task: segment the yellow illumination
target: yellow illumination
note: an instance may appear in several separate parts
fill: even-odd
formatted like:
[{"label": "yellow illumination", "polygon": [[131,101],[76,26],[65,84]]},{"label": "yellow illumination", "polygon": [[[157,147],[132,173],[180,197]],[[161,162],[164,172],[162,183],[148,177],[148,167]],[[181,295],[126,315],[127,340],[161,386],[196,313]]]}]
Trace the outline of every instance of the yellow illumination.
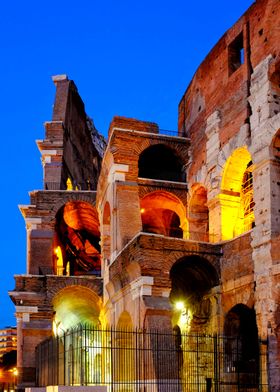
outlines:
[{"label": "yellow illumination", "polygon": [[141,208],[140,211],[142,215],[145,211],[145,208]]},{"label": "yellow illumination", "polygon": [[228,240],[237,236],[251,229],[254,221],[253,204],[253,195],[252,172],[252,165],[250,153],[248,152],[247,148],[243,147],[234,151],[231,156],[227,161],[225,165],[219,197],[221,209],[221,240]]},{"label": "yellow illumination", "polygon": [[70,262],[68,261],[66,265],[66,275],[69,276],[70,276]]},{"label": "yellow illumination", "polygon": [[185,309],[185,305],[184,302],[180,301],[179,301],[175,303],[175,308],[178,310],[183,311]]},{"label": "yellow illumination", "polygon": [[63,258],[61,248],[59,245],[58,247],[56,247],[54,252],[55,252],[57,258],[56,263],[56,272],[58,276],[64,275],[63,274],[63,269],[64,271],[63,262]]},{"label": "yellow illumination", "polygon": [[68,178],[66,182],[67,190],[73,190],[73,185],[71,180],[68,176]]},{"label": "yellow illumination", "polygon": [[188,309],[181,313],[181,314],[179,318],[178,324],[181,330],[182,331],[186,333],[187,331],[188,333],[191,327],[192,316],[192,312]]}]

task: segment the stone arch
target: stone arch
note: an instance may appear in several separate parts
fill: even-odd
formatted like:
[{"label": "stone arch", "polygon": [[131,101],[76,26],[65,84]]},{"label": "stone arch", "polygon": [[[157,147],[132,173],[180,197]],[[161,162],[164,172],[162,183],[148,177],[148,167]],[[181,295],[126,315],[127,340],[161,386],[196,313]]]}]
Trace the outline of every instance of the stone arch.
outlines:
[{"label": "stone arch", "polygon": [[148,232],[160,234],[168,236],[181,238],[187,236],[187,228],[186,209],[180,200],[174,194],[164,191],[155,191],[144,196],[140,201],[140,209],[143,228],[143,232]]},{"label": "stone arch", "polygon": [[83,202],[89,204],[94,208],[96,208],[96,199],[95,201],[96,193],[94,192],[84,192],[74,191],[70,192],[68,191],[64,191],[58,199],[49,210],[50,215],[50,220],[53,224],[53,226],[55,226],[57,213],[66,203],[71,202]]},{"label": "stone arch", "polygon": [[116,339],[116,349],[113,353],[114,357],[112,361],[114,367],[114,371],[115,381],[122,382],[132,382],[135,378],[135,354],[133,349],[134,345],[133,323],[130,315],[127,311],[123,311],[120,316],[117,324]]},{"label": "stone arch", "polygon": [[211,311],[211,303],[210,298],[212,289],[219,285],[219,276],[217,271],[211,263],[206,259],[197,255],[183,257],[176,261],[170,270],[171,290],[170,295],[170,299],[173,309],[173,325],[178,325],[182,330],[187,331],[205,332],[210,321]]},{"label": "stone arch", "polygon": [[191,191],[191,196],[189,205],[188,210],[189,232],[189,238],[193,240],[200,241],[209,241],[209,212],[207,204],[207,190],[203,185],[199,184],[193,184]]},{"label": "stone arch", "polygon": [[58,291],[52,298],[52,304],[54,312],[53,329],[55,334],[61,335],[70,329],[80,324],[91,324],[96,326],[99,325],[99,316],[101,308],[101,299],[94,291],[85,286],[74,284]]},{"label": "stone arch", "polygon": [[253,197],[253,166],[251,156],[246,147],[242,147],[233,151],[232,155],[227,160],[224,167],[221,185],[221,193],[219,197],[221,205],[221,221],[222,239],[225,240],[230,239],[247,231],[254,227],[254,213],[253,208],[254,204]]},{"label": "stone arch", "polygon": [[150,146],[140,153],[138,161],[138,177],[145,178],[171,181],[182,182],[186,181],[184,169],[184,164],[181,159],[176,152],[176,151],[171,148],[165,144],[158,143]]},{"label": "stone arch", "polygon": [[[186,192],[186,188],[182,189],[177,189],[169,188],[168,191],[167,191],[165,186],[160,186],[160,185],[156,187],[156,191],[161,192],[167,192],[173,195],[178,199],[179,199],[181,203],[185,206],[187,206],[188,202],[188,193]],[[142,199],[149,194],[155,192],[155,187],[146,183],[147,184],[140,183],[139,190],[138,189],[139,198]]]},{"label": "stone arch", "polygon": [[232,307],[227,314],[225,318],[224,329],[224,334],[226,339],[225,344],[225,371],[232,374],[234,376],[235,373],[243,373],[246,378],[248,383],[257,383],[258,379],[259,357],[259,350],[258,333],[255,310],[241,303]]},{"label": "stone arch", "polygon": [[157,146],[155,145],[163,144],[173,150],[182,162],[185,164],[188,162],[189,157],[188,148],[186,148],[186,141],[185,139],[184,144],[179,144],[175,141],[170,138],[166,138],[159,140],[158,138],[148,137],[150,138],[144,137],[146,138],[141,138],[136,141],[138,142],[134,144],[134,146],[133,150],[136,156],[138,157],[147,149],[152,146]]},{"label": "stone arch", "polygon": [[91,204],[81,201],[69,201],[56,213],[56,220],[54,242],[54,267],[56,267],[57,257],[56,250],[60,247],[62,253],[63,263],[62,275],[95,275],[99,276],[101,271],[101,258],[99,223],[97,211]]},{"label": "stone arch", "polygon": [[133,328],[133,324],[131,316],[128,311],[123,311],[119,317],[117,325],[117,329],[131,329]]}]

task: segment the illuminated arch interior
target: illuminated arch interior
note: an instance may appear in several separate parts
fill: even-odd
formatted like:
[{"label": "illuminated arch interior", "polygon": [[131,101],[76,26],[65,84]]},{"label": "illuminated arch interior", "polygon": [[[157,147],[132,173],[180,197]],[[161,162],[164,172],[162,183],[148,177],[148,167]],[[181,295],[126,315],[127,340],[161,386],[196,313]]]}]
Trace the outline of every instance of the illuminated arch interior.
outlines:
[{"label": "illuminated arch interior", "polygon": [[230,239],[251,229],[254,225],[254,215],[253,208],[254,204],[253,199],[253,174],[252,176],[253,165],[251,159],[251,155],[245,147],[234,151],[230,158],[226,162],[223,174],[220,198],[221,204],[222,228],[222,240]]},{"label": "illuminated arch interior", "polygon": [[170,270],[170,277],[172,286],[170,296],[170,301],[174,310],[174,314],[173,323],[181,328],[182,331],[188,331],[192,328],[192,331],[202,331],[210,316],[210,305],[209,294],[211,289],[219,284],[219,280],[218,275],[215,269],[207,260],[195,255],[189,257],[185,257],[177,261]]},{"label": "illuminated arch interior", "polygon": [[156,191],[147,195],[142,199],[140,203],[142,223],[144,232],[154,233],[177,238],[183,238],[184,234],[184,229],[187,234],[187,223],[185,209],[180,200],[175,196],[167,192]]},{"label": "illuminated arch interior", "polygon": [[130,315],[127,311],[123,311],[120,316],[117,325],[117,329],[124,329],[129,328],[130,330],[133,326],[132,320]]},{"label": "illuminated arch interior", "polygon": [[[89,204],[84,202],[68,202],[65,206],[60,209],[56,217],[56,231],[54,255],[54,259],[57,273],[59,268],[60,274],[68,274],[72,275],[91,274],[100,275],[101,264],[100,263],[100,237],[98,216],[96,209]],[[61,268],[61,257],[63,261]],[[57,255],[61,253],[60,257]]]},{"label": "illuminated arch interior", "polygon": [[209,241],[209,213],[207,203],[207,192],[205,188],[201,185],[195,185],[192,190],[192,196],[190,201],[188,218],[189,220],[189,234],[190,232],[189,238],[193,240],[202,241]]},{"label": "illuminated arch interior", "polygon": [[185,174],[183,169],[183,165],[181,161],[172,149],[167,146],[163,144],[158,144],[149,147],[141,153],[139,159],[138,164],[139,172],[138,176],[144,178],[163,180],[181,182],[185,182]]},{"label": "illuminated arch interior", "polygon": [[99,298],[94,292],[87,288],[80,286],[70,286],[72,287],[67,287],[60,291],[55,297],[53,301],[53,307],[55,314],[53,325],[54,333],[60,335],[70,329],[80,324],[88,324],[99,325],[99,314],[100,310],[99,305]]},{"label": "illuminated arch interior", "polygon": [[[118,348],[120,348],[118,356],[114,362],[116,378],[118,381],[123,382],[130,381],[135,379],[135,357],[133,348],[135,344],[132,332],[133,323],[130,315],[127,311],[123,311],[119,318],[117,325],[117,342]],[[126,362],[126,366],[122,365]]]}]

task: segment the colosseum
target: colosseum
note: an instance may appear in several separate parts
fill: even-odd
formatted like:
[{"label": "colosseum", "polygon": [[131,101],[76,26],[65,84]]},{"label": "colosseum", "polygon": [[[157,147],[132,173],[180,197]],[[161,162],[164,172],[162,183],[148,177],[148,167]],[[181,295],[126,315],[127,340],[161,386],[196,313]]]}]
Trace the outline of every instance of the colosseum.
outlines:
[{"label": "colosseum", "polygon": [[8,293],[15,304],[18,336],[18,388],[72,388],[89,387],[93,390],[170,392],[181,391],[220,392],[243,391],[280,391],[280,52],[280,0],[257,0],[237,22],[222,37],[198,68],[180,102],[178,109],[178,128],[176,132],[162,131],[156,123],[115,116],[110,125],[107,141],[100,135],[87,115],[75,84],[64,75],[53,76],[56,92],[52,120],[45,123],[45,139],[36,141],[41,153],[44,172],[44,189],[30,192],[30,204],[20,206],[27,228],[27,270],[25,275],[15,275],[15,288]]}]

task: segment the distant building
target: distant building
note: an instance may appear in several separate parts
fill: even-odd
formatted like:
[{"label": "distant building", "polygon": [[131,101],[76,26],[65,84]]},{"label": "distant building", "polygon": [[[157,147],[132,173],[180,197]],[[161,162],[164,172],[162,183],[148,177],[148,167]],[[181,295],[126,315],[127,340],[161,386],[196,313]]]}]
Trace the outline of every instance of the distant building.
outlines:
[{"label": "distant building", "polygon": [[17,328],[15,327],[5,327],[4,329],[0,329],[0,358],[5,354],[11,351],[16,350],[17,350]]},{"label": "distant building", "polygon": [[[43,157],[44,189],[30,192],[30,204],[19,206],[26,222],[28,251],[26,275],[15,275],[15,289],[9,293],[16,307],[18,346],[19,387],[51,384],[84,385],[114,382],[126,391],[152,390],[145,383],[152,380],[157,391],[234,391],[280,391],[280,73],[280,0],[257,0],[239,20],[222,37],[199,67],[179,104],[178,131],[173,133],[159,130],[158,124],[116,116],[111,121],[107,145],[86,114],[75,84],[64,75],[54,77],[56,92],[52,120],[45,123],[45,139],[36,141]],[[90,329],[70,331],[80,323],[93,325],[100,329],[113,326],[121,330],[139,328],[140,332],[160,329],[171,332],[164,341],[161,335],[109,335],[108,345],[96,346],[97,334]],[[148,346],[151,354],[148,365],[146,356],[135,352],[141,346],[146,354]],[[202,348],[207,337],[213,337],[212,345]],[[169,349],[170,356],[160,351],[162,343]],[[39,350],[45,340],[51,337],[44,349]],[[40,355],[35,357],[36,346]],[[176,387],[167,389],[177,381]],[[185,47],[187,57],[191,55]]]}]

